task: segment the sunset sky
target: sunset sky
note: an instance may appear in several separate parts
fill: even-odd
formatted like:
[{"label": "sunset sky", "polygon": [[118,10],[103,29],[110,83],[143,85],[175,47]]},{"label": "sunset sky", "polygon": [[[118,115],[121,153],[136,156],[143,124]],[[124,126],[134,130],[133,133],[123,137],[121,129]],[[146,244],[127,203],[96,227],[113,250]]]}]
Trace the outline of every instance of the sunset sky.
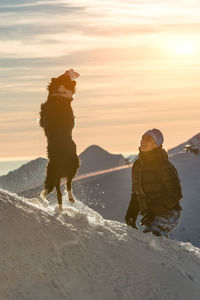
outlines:
[{"label": "sunset sky", "polygon": [[73,68],[82,75],[77,81],[77,91],[72,104],[76,120],[73,136],[79,153],[92,144],[96,144],[113,153],[126,153],[137,152],[141,135],[148,129],[159,128],[165,136],[164,148],[168,149],[185,141],[200,131],[200,1],[190,0],[138,0],[134,1],[126,0],[72,0],[22,1],[0,0],[0,87],[0,159],[46,156],[46,141],[42,130],[37,123],[40,104],[46,100],[47,94],[46,86],[52,77],[57,77],[69,68]]}]

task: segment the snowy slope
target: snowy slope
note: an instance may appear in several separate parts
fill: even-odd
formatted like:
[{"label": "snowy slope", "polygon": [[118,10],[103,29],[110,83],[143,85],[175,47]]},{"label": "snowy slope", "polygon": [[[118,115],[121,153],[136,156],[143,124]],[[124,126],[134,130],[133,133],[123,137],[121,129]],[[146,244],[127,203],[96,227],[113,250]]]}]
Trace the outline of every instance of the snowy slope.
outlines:
[{"label": "snowy slope", "polygon": [[1,246],[0,248],[1,266],[0,279],[1,277],[0,299],[6,299],[10,300],[21,299],[37,300],[66,299],[96,300],[107,299],[119,300],[128,299],[141,300],[145,299],[152,300],[195,300],[199,299],[200,289],[200,250],[189,244],[183,244],[163,238],[157,238],[149,234],[144,234],[132,229],[121,223],[104,220],[101,216],[79,202],[73,207],[69,205],[63,215],[55,212],[53,206],[47,209],[33,204],[29,204],[27,200],[1,190],[0,197]]},{"label": "snowy slope", "polygon": [[170,157],[171,156],[172,156],[179,153],[183,153],[185,151],[183,150],[185,146],[189,144],[200,149],[200,133],[197,134],[185,142],[169,150]]},{"label": "snowy slope", "polygon": [[185,153],[183,154],[178,154],[172,157],[171,160],[178,170],[182,185],[183,193],[183,199],[181,200],[181,204],[183,208],[181,222],[179,227],[175,230],[171,236],[179,240],[184,241],[189,241],[194,245],[200,248],[200,224],[199,220],[200,212],[200,186],[199,182],[200,178],[200,155],[196,155],[192,153]]},{"label": "snowy slope", "polygon": [[[92,177],[79,180],[73,183],[73,188],[76,198],[96,211],[101,214],[104,218],[117,221],[124,222],[124,217],[129,203],[131,191],[131,170],[128,166],[127,169],[118,170]],[[199,220],[200,210],[200,200],[199,202],[200,188],[199,182],[200,174],[200,156],[192,153],[180,153],[175,147],[174,155],[169,158],[177,168],[182,184],[184,198],[180,201],[183,208],[181,220],[179,227],[172,233],[170,237],[182,241],[188,241],[200,248],[200,224]],[[31,190],[28,190],[22,193],[23,196],[30,197],[36,193],[40,193],[42,189],[43,185],[39,185]],[[51,194],[49,198],[52,204],[57,203],[55,196],[55,194]],[[10,185],[17,182],[18,184],[18,175],[10,181]],[[39,178],[40,174],[36,174],[35,179]],[[195,140],[199,139],[197,134]]]},{"label": "snowy slope", "polygon": [[45,172],[47,161],[45,158],[38,158],[36,159],[31,161],[23,165],[19,168],[15,170],[10,172],[6,175],[0,176],[0,186],[2,189],[6,189],[12,192],[13,192],[17,193],[41,184],[44,180],[45,176]]},{"label": "snowy slope", "polygon": [[[122,222],[124,222],[124,217],[130,200],[131,190],[131,168],[127,167],[126,169],[118,170],[99,175],[93,176],[89,178],[83,178],[80,180],[73,183],[73,189],[75,196],[85,204],[99,213],[105,218]],[[199,220],[200,210],[200,200],[199,202],[200,188],[199,182],[200,174],[200,155],[196,155],[192,153],[183,153],[181,154],[176,154],[170,158],[171,162],[176,166],[180,177],[184,196],[181,201],[181,205],[183,208],[181,220],[179,227],[169,236],[181,241],[188,241],[200,248],[200,224]],[[42,189],[42,185],[24,192],[21,194],[26,197],[31,197],[36,193],[40,193]],[[57,202],[55,194],[51,194],[49,198],[52,204]]]}]

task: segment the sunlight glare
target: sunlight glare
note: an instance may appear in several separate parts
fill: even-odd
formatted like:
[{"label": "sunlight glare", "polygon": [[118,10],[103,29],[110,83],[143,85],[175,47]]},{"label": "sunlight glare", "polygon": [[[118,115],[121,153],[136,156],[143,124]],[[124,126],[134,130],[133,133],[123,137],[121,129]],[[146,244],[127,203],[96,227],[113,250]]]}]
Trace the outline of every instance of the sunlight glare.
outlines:
[{"label": "sunlight glare", "polygon": [[187,38],[177,38],[171,39],[167,42],[167,46],[168,52],[174,55],[183,56],[194,56],[196,53],[198,49],[198,47],[197,42],[193,39],[189,38],[185,37]]},{"label": "sunlight glare", "polygon": [[192,55],[194,54],[196,50],[196,46],[195,44],[190,42],[191,41],[186,42],[188,41],[183,41],[175,43],[174,48],[174,49],[177,54],[184,55]]}]

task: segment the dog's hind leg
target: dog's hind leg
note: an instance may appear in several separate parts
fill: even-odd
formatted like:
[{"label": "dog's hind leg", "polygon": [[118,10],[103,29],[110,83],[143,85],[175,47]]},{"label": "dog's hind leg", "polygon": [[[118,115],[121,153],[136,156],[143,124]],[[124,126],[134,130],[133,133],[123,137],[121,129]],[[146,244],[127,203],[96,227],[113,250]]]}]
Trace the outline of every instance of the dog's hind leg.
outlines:
[{"label": "dog's hind leg", "polygon": [[46,208],[47,207],[49,203],[46,199],[46,197],[48,194],[48,190],[47,189],[43,189],[40,195],[41,198],[43,202],[43,204]]},{"label": "dog's hind leg", "polygon": [[46,176],[44,184],[44,188],[41,193],[40,196],[42,198],[44,206],[48,206],[48,201],[46,200],[46,196],[54,189],[55,183],[54,185],[55,180],[54,175],[54,170],[51,163],[49,161],[48,163],[46,172]]},{"label": "dog's hind leg", "polygon": [[74,203],[75,202],[71,189],[72,182],[72,178],[67,178],[67,182],[66,185],[68,194],[68,198],[70,202]]},{"label": "dog's hind leg", "polygon": [[58,202],[60,211],[63,211],[62,200],[62,195],[60,187],[60,178],[56,183],[55,188],[56,186],[57,196]]},{"label": "dog's hind leg", "polygon": [[54,184],[50,183],[46,180],[45,181],[44,188],[41,193],[40,196],[42,198],[44,206],[48,206],[49,203],[46,198],[49,193],[52,192],[53,188],[54,190]]}]

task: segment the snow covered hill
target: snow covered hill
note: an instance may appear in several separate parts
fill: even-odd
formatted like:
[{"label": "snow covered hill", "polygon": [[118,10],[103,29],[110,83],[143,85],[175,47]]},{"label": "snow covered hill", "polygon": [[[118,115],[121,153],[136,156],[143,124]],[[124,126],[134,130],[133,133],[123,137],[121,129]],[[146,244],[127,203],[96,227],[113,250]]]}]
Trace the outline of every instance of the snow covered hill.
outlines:
[{"label": "snow covered hill", "polygon": [[200,224],[199,220],[200,210],[200,186],[199,182],[200,176],[200,156],[192,153],[184,153],[175,155],[171,159],[172,163],[176,166],[177,170],[178,170],[182,185],[183,193],[183,199],[181,200],[181,204],[183,208],[181,222],[179,226],[171,235],[171,237],[174,237],[179,240],[184,241],[189,241],[194,245],[200,248]]},{"label": "snow covered hill", "polygon": [[1,259],[0,286],[0,299],[14,300],[18,299],[41,300],[49,299],[91,300],[114,299],[118,300],[141,300],[145,299],[152,300],[198,300],[200,292],[200,250],[188,243],[184,244],[164,238],[158,238],[151,235],[141,233],[121,223],[104,220],[100,215],[78,201],[74,206],[66,204],[66,210],[61,214],[55,211],[53,207],[45,208],[36,204],[30,203],[28,199],[21,198],[13,194],[0,190],[0,221],[1,227],[0,236],[1,240],[0,255]]},{"label": "snow covered hill", "polygon": [[[47,159],[43,158],[38,158],[25,164],[19,168],[15,170],[10,172],[6,175],[0,176],[0,188],[8,190],[11,192],[19,193],[29,189],[33,189],[38,186],[42,185],[44,181],[46,171]],[[79,175],[89,173],[94,171],[99,170],[107,169],[124,165],[127,163],[126,159],[120,154],[111,154],[100,147],[94,145],[89,147],[85,150],[79,155],[81,161],[81,165],[78,172]]]},{"label": "snow covered hill", "polygon": [[[73,189],[75,196],[85,204],[99,213],[105,218],[122,222],[124,222],[124,217],[130,200],[131,190],[131,168],[127,166],[125,169],[121,169],[99,175],[83,178],[73,183]],[[169,237],[182,241],[188,241],[200,248],[200,224],[199,220],[200,208],[200,203],[199,199],[200,191],[199,181],[200,175],[200,156],[192,153],[180,153],[170,158],[171,162],[176,166],[180,177],[183,190],[183,199],[181,200],[182,214],[180,225]],[[37,187],[37,188],[23,192],[22,195],[26,197],[31,197],[35,194],[41,192],[42,186]],[[54,193],[49,197],[52,204],[57,202],[57,201]]]},{"label": "snow covered hill", "polygon": [[[73,188],[76,198],[96,211],[101,214],[104,218],[117,221],[124,222],[124,217],[129,203],[131,191],[131,170],[128,166],[124,169],[119,169],[98,175],[83,178],[73,183]],[[195,246],[200,248],[200,224],[199,220],[200,208],[200,200],[199,202],[200,188],[199,182],[200,174],[200,156],[193,153],[180,152],[175,146],[174,154],[169,158],[176,167],[180,176],[183,189],[183,199],[180,201],[183,208],[181,221],[179,227],[169,236],[171,237],[184,242],[189,241]],[[21,193],[17,190],[16,192],[25,197],[30,197],[41,192],[43,186],[42,184],[43,180],[41,180],[39,185],[31,189],[27,189]],[[23,187],[23,180],[22,184],[18,181],[20,176],[17,172],[16,175],[6,182],[12,186],[14,183],[19,189]],[[49,199],[52,204],[58,203],[54,194],[51,194]],[[89,153],[92,149],[88,149],[89,152],[86,151],[85,160],[90,161]],[[41,176],[45,176],[37,173],[34,177],[35,181]],[[88,170],[92,170],[92,164],[88,163]],[[109,157],[105,155],[105,163]],[[119,156],[119,160],[114,161],[116,165],[120,160]],[[196,135],[195,141],[198,141],[198,135]],[[103,160],[100,160],[100,161],[103,166]],[[108,166],[106,162],[104,167]],[[93,156],[92,162],[95,161]]]},{"label": "snow covered hill", "polygon": [[183,153],[184,151],[184,147],[189,144],[193,146],[194,147],[198,148],[200,152],[200,133],[199,133],[197,134],[190,139],[183,143],[169,150],[169,152],[170,156],[177,155],[175,154]]},{"label": "snow covered hill", "polygon": [[47,161],[45,158],[38,158],[36,159],[31,161],[23,165],[19,168],[15,170],[10,172],[6,175],[0,176],[0,188],[9,190],[9,191],[17,193],[41,184],[44,180],[45,176],[45,172]]}]

